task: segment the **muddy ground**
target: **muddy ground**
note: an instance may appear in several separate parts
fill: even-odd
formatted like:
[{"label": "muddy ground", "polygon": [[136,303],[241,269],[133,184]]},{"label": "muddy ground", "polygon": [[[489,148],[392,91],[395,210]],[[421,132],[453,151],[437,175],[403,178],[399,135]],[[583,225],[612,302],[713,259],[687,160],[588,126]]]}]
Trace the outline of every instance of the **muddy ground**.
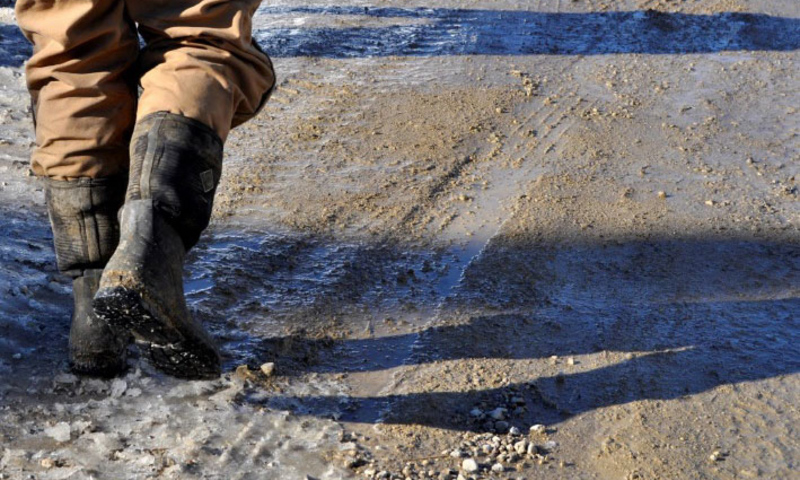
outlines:
[{"label": "muddy ground", "polygon": [[[255,22],[257,39],[273,54],[280,82],[271,102],[256,119],[232,133],[213,225],[188,260],[186,289],[192,310],[219,339],[226,358],[224,378],[209,382],[183,382],[159,375],[132,351],[130,374],[111,382],[71,376],[66,367],[70,285],[56,273],[40,185],[27,172],[32,135],[22,71],[29,49],[15,28],[12,10],[0,8],[0,260],[0,478],[74,479],[93,478],[511,478],[538,479],[793,478],[800,462],[800,317],[800,119],[800,4],[793,0],[608,0],[384,2],[282,0],[263,4]],[[270,361],[276,368],[269,377],[259,368]]]}]

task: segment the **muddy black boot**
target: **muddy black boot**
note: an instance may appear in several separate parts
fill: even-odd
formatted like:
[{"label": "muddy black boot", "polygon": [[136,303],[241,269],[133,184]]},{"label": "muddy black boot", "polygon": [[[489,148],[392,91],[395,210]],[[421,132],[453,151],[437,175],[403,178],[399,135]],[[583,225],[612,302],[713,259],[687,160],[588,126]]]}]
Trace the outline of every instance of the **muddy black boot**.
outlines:
[{"label": "muddy black boot", "polygon": [[93,313],[91,303],[98,286],[102,270],[117,246],[119,235],[117,212],[123,203],[126,183],[126,178],[110,178],[98,179],[82,178],[70,181],[45,180],[45,193],[54,239],[58,267],[61,273],[72,277],[74,305],[69,341],[70,367],[76,373],[94,376],[110,377],[122,373],[126,366],[126,355],[129,335],[122,332],[118,335]]},{"label": "muddy black boot", "polygon": [[182,275],[185,253],[194,245],[209,222],[215,190],[221,174],[222,142],[215,132],[203,124],[179,115],[159,111],[142,119],[135,128],[131,148],[131,176],[125,203],[121,213],[121,243],[104,271],[94,303],[95,313],[109,323],[114,330],[131,331],[155,367],[173,376],[191,379],[215,378],[220,374],[220,357],[216,346],[204,329],[189,313],[184,296]]}]

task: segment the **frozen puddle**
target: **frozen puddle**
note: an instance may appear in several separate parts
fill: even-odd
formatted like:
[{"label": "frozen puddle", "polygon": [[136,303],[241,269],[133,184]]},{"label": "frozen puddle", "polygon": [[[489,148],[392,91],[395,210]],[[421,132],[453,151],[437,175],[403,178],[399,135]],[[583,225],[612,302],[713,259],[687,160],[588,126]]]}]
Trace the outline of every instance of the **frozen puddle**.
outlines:
[{"label": "frozen puddle", "polygon": [[[4,266],[0,279],[1,290],[0,347],[0,478],[111,478],[302,478],[307,474],[315,478],[340,478],[345,475],[322,457],[321,452],[339,449],[340,427],[319,413],[317,417],[301,418],[285,410],[266,408],[270,387],[255,388],[257,381],[241,371],[211,382],[184,382],[161,376],[133,357],[131,374],[112,381],[81,379],[65,372],[66,368],[69,304],[69,285],[54,272],[50,233],[43,217],[5,212],[1,221],[5,234],[0,240],[0,258]],[[297,399],[309,394],[342,395],[340,387],[322,381],[278,387]],[[192,304],[201,303],[196,290]]]},{"label": "frozen puddle", "polygon": [[[0,255],[6,268],[0,277],[3,290],[0,353],[0,473],[7,478],[81,478],[119,476],[126,478],[305,478],[341,478],[348,475],[327,456],[349,446],[341,441],[341,427],[334,421],[353,408],[348,400],[353,393],[331,374],[399,364],[410,354],[415,335],[400,335],[390,356],[357,339],[392,334],[392,322],[410,318],[400,329],[402,334],[429,318],[421,312],[438,304],[440,296],[436,288],[452,260],[446,253],[386,246],[319,241],[308,237],[255,232],[212,232],[190,256],[186,286],[190,307],[221,342],[226,361],[224,378],[210,382],[183,382],[160,375],[133,355],[128,376],[110,381],[81,379],[66,372],[70,287],[54,270],[50,234],[45,217],[7,215],[2,221],[7,234],[0,241]],[[278,375],[268,378],[258,370],[264,362],[276,362]],[[342,402],[316,402],[320,398],[339,398]],[[357,341],[337,341],[349,334]]]},{"label": "frozen puddle", "polygon": [[[339,441],[340,428],[333,422],[311,418],[303,419],[284,411],[274,411],[236,402],[244,387],[244,382],[237,378],[206,382],[181,382],[171,379],[143,376],[137,371],[124,378],[109,382],[97,380],[80,380],[69,374],[57,375],[51,384],[42,378],[43,390],[38,393],[36,402],[8,401],[3,412],[4,437],[0,471],[8,478],[20,478],[34,472],[37,478],[150,478],[156,476],[167,478],[302,478],[307,474],[320,478],[342,478],[342,473],[320,458],[319,451],[335,448]],[[17,431],[8,435],[11,425]]]},{"label": "frozen puddle", "polygon": [[[586,55],[631,53],[669,54],[753,50],[793,50],[799,47],[797,35],[788,34],[800,30],[800,23],[795,19],[748,13],[724,13],[709,15],[697,15],[656,11],[552,12],[513,10],[427,8],[389,8],[361,6],[286,7],[266,5],[259,8],[254,37],[275,57],[313,56],[318,57],[349,58],[384,56],[483,55]],[[777,30],[788,33],[777,38],[770,33]]]}]

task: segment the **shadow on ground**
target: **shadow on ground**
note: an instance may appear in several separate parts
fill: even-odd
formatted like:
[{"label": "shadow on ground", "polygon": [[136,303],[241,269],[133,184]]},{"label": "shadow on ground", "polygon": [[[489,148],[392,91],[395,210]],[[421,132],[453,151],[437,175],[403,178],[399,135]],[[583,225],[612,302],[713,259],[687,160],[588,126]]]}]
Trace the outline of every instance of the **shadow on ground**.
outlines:
[{"label": "shadow on ground", "polygon": [[[231,369],[242,362],[256,366],[274,360],[285,378],[308,373],[345,373],[378,371],[452,361],[503,359],[525,362],[560,357],[596,357],[598,368],[576,367],[563,375],[531,370],[526,381],[497,388],[476,387],[462,391],[423,392],[367,398],[340,396],[272,396],[266,404],[311,415],[336,416],[346,421],[421,424],[450,429],[483,429],[467,421],[470,409],[484,401],[492,404],[512,390],[528,396],[529,413],[515,420],[522,426],[534,419],[555,422],[586,411],[640,400],[673,399],[696,394],[721,386],[774,378],[800,372],[800,246],[742,237],[693,237],[645,242],[619,238],[578,244],[536,239],[499,239],[467,270],[463,282],[450,293],[434,290],[449,267],[447,251],[427,251],[396,245],[331,244],[318,239],[263,235],[237,240],[222,234],[200,248],[191,269],[209,288],[206,298],[192,297],[197,310],[227,341]],[[372,335],[368,326],[398,313],[429,315],[419,321],[431,323],[420,333]],[[604,354],[624,353],[624,360],[603,363]]]},{"label": "shadow on ground", "polygon": [[21,66],[28,58],[32,52],[32,48],[30,44],[24,37],[17,26],[12,24],[0,24],[0,67],[14,67]]},{"label": "shadow on ground", "polygon": [[[319,394],[291,395],[260,390],[257,395],[240,399],[313,416],[335,416],[346,421],[418,424],[450,429],[486,430],[492,426],[471,423],[467,412],[480,403],[496,404],[513,392],[526,398],[527,412],[511,419],[522,427],[533,420],[554,423],[579,413],[640,400],[674,399],[698,394],[720,386],[777,378],[800,372],[800,245],[769,242],[750,237],[699,236],[646,241],[613,238],[577,243],[555,239],[499,237],[466,271],[463,282],[447,293],[435,289],[452,264],[449,251],[409,246],[338,242],[309,236],[251,232],[217,232],[207,236],[189,258],[187,288],[192,309],[223,343],[228,372],[238,365],[276,361],[283,380],[309,373],[379,372],[401,366],[421,368],[456,360],[455,370],[487,358],[526,363],[522,381],[518,375],[498,388],[447,381],[447,388],[462,386],[462,391],[440,391],[432,385],[407,393],[365,398]],[[4,382],[18,382],[13,373],[55,374],[65,366],[69,308],[69,286],[55,275],[46,218],[8,213],[1,221],[0,253],[5,270],[0,277],[0,369]],[[364,326],[399,314],[419,315],[419,325],[430,322],[419,334],[402,325],[395,334],[374,335]],[[546,367],[551,356],[579,358],[578,366],[558,375]],[[603,359],[616,352],[625,354],[607,362]]]},{"label": "shadow on ground", "polygon": [[[258,11],[266,28],[257,29],[254,36],[273,57],[303,56],[341,58],[387,56],[490,55],[535,55],[673,54],[708,53],[732,51],[769,50],[786,51],[800,49],[800,20],[759,14],[729,12],[709,15],[699,15],[653,11],[570,13],[552,13],[520,11],[419,8],[303,7],[264,7]],[[302,27],[283,20],[303,19],[310,16],[321,16],[328,22],[323,26]],[[362,26],[352,18],[379,23],[379,26]],[[347,22],[337,22],[337,17],[346,18]]]}]

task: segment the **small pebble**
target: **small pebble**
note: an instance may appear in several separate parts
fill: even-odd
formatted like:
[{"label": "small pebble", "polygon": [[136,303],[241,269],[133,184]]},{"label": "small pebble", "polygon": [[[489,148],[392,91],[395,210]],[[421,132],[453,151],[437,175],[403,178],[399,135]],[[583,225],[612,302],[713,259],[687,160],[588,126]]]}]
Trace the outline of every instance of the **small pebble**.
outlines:
[{"label": "small pebble", "polygon": [[528,445],[528,441],[524,439],[514,444],[514,449],[519,455],[523,455],[527,453]]},{"label": "small pebble", "polygon": [[521,433],[518,427],[512,426],[509,430],[509,435],[513,436],[517,436],[521,434]]},{"label": "small pebble", "polygon": [[500,463],[496,463],[491,467],[491,471],[497,473],[501,473],[505,471],[505,467]]},{"label": "small pebble", "polygon": [[538,450],[535,444],[533,443],[529,443],[527,447],[526,452],[529,455],[534,455],[538,453]]},{"label": "small pebble", "polygon": [[504,420],[507,410],[504,408],[497,408],[491,412],[490,413],[490,417],[496,420]]},{"label": "small pebble", "polygon": [[658,191],[657,194],[658,198],[663,199],[667,198],[667,196],[666,192],[662,191]]},{"label": "small pebble", "polygon": [[536,424],[532,426],[529,428],[530,433],[534,433],[538,434],[545,433],[546,429],[546,427],[542,424]]},{"label": "small pebble", "polygon": [[463,471],[471,473],[476,472],[479,470],[479,466],[477,462],[473,459],[471,458],[466,458],[462,463],[461,467]]},{"label": "small pebble", "polygon": [[545,442],[544,445],[543,445],[546,450],[552,450],[556,448],[557,447],[557,443],[555,441],[552,440]]},{"label": "small pebble", "polygon": [[275,363],[273,362],[269,362],[261,365],[260,369],[265,376],[270,377],[274,375],[275,371]]}]

